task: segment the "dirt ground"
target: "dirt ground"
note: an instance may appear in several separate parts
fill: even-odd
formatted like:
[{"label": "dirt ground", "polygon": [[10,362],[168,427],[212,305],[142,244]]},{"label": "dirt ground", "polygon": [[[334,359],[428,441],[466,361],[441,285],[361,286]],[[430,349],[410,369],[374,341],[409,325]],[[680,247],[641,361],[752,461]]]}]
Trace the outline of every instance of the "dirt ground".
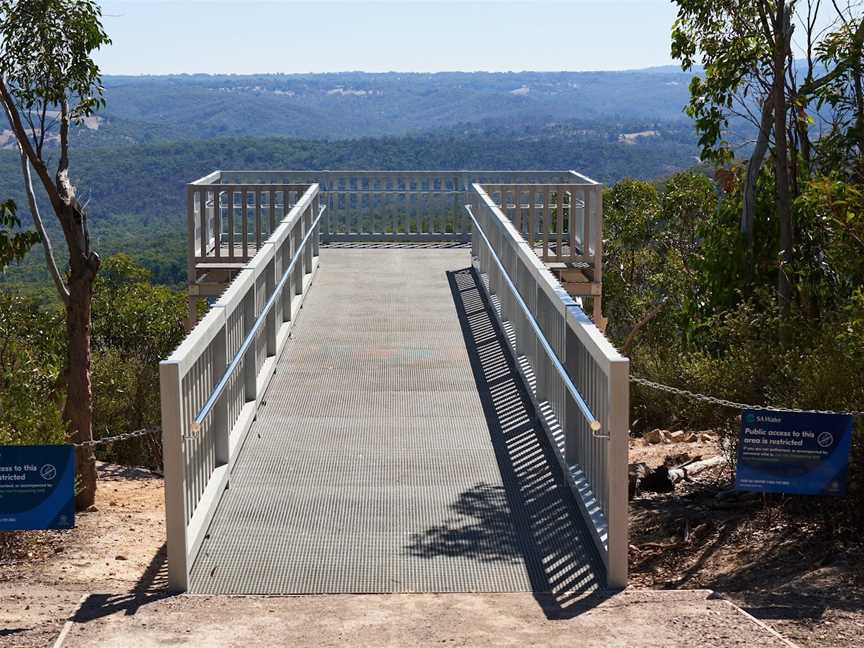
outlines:
[{"label": "dirt ground", "polygon": [[[632,588],[623,593],[584,600],[557,619],[550,615],[542,597],[529,594],[234,598],[226,608],[224,598],[169,596],[166,590],[162,481],[147,471],[100,465],[101,482],[95,511],[79,514],[75,530],[27,533],[23,545],[0,537],[0,647],[51,647],[69,617],[75,617],[62,646],[209,646],[282,645],[423,646],[433,644],[461,646],[572,646],[575,636],[586,646],[789,646],[730,605],[699,588],[715,588],[802,646],[864,646],[860,589],[851,589],[847,570],[836,564],[788,576],[791,571],[775,561],[756,570],[741,548],[728,547],[729,538],[668,551],[652,549],[645,544],[675,542],[674,522],[680,511],[695,506],[681,495],[643,496],[633,502]],[[670,446],[633,451],[646,463],[660,463]],[[686,452],[710,452],[710,445],[687,444]],[[641,588],[683,588],[691,591],[651,592]],[[773,568],[777,578],[760,582]],[[739,519],[738,533],[751,533]]]},{"label": "dirt ground", "polygon": [[428,594],[261,597],[171,597],[143,607],[132,618],[112,613],[74,626],[62,648],[100,647],[105,648],[148,648],[166,645],[201,648],[245,648],[249,646],[346,647],[357,648],[401,648],[437,646],[483,648],[523,647],[552,648],[691,648],[695,646],[785,648],[789,646],[724,601],[710,598],[705,591],[671,592],[629,590],[599,599],[586,599],[562,615],[548,616],[546,607],[529,593],[499,594]]},{"label": "dirt ground", "polygon": [[76,528],[67,531],[29,532],[17,535],[23,542],[9,543],[11,535],[0,536],[0,647],[32,647],[51,646],[66,621],[84,597],[94,592],[111,592],[126,593],[142,588],[142,578],[155,571],[152,586],[158,589],[158,573],[164,561],[164,499],[162,481],[147,471],[99,464],[100,482],[95,510],[77,514]]},{"label": "dirt ground", "polygon": [[[694,476],[692,482],[677,484],[674,493],[642,493],[631,501],[630,560],[632,586],[675,589],[709,588],[718,592],[802,647],[837,648],[864,646],[864,565],[850,558],[861,555],[864,546],[843,546],[821,535],[818,529],[791,521],[784,513],[782,503],[769,502],[757,494],[732,495],[727,489],[731,475],[725,465]],[[678,443],[647,445],[631,441],[630,461],[659,467],[666,457],[684,455],[709,457],[719,454],[715,443]]]}]

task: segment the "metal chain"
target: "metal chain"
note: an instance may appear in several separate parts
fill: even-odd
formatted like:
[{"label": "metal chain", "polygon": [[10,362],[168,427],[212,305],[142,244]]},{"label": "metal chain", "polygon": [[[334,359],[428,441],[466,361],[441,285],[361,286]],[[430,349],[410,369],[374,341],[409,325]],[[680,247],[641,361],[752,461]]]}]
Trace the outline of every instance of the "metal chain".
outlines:
[{"label": "metal chain", "polygon": [[693,392],[689,390],[666,385],[631,375],[630,380],[634,383],[657,390],[699,401],[735,409],[746,409],[760,411],[788,412],[822,414],[838,414],[864,418],[864,411],[839,411],[808,409],[788,408],[747,404]]},{"label": "metal chain", "polygon": [[156,427],[152,428],[145,428],[134,431],[118,434],[113,436],[103,437],[84,442],[68,444],[74,447],[92,447],[109,443],[124,441],[133,438],[141,437],[160,432],[161,428]]}]

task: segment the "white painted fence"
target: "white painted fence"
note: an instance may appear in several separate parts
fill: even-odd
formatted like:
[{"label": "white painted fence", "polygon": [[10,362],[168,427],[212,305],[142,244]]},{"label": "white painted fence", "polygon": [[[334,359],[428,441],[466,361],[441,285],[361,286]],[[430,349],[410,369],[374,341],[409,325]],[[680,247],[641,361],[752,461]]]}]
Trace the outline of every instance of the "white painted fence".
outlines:
[{"label": "white painted fence", "polygon": [[318,267],[320,228],[323,207],[319,203],[319,185],[311,184],[302,189],[295,204],[273,226],[255,254],[181,345],[160,365],[160,379],[165,485],[169,586],[174,590],[186,590],[189,570],[230,476],[231,468],[249,430],[300,307]]},{"label": "white painted fence", "polygon": [[[501,171],[433,170],[429,171],[407,170],[381,171],[376,170],[242,171],[225,170],[215,172],[188,185],[189,201],[190,258],[196,257],[199,262],[210,260],[219,251],[226,258],[228,248],[239,258],[243,249],[254,249],[256,234],[278,218],[293,196],[292,187],[316,183],[320,185],[320,201],[327,209],[322,225],[321,242],[380,241],[469,241],[471,229],[464,212],[474,182],[527,186],[531,185],[585,187],[590,191],[593,183],[574,171],[541,170]],[[543,218],[542,195],[538,194],[538,241],[544,222],[548,230],[553,224],[554,216]]]},{"label": "white painted fence", "polygon": [[481,185],[475,183],[472,204],[467,208],[473,227],[472,258],[509,341],[514,357],[544,423],[559,461],[580,504],[606,568],[608,587],[626,587],[628,550],[628,493],[629,361],[622,357],[554,278],[498,204]]}]

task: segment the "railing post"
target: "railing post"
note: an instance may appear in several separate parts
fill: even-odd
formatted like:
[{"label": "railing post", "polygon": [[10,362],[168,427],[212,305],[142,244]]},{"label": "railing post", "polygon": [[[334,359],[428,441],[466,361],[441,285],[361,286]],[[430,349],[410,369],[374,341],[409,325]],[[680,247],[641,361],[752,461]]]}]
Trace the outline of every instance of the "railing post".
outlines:
[{"label": "railing post", "polygon": [[[265,331],[267,352],[267,356],[275,356],[277,348],[277,308],[271,308],[266,317],[265,322]],[[276,257],[274,253],[273,259],[269,262],[265,268],[265,295],[264,304],[274,295],[276,281]]]},{"label": "railing post", "polygon": [[[592,234],[595,238],[594,247],[594,273],[593,282],[602,286],[603,260],[603,188],[601,184],[594,190],[596,194],[594,202],[596,203],[595,209],[596,219],[591,226],[591,230]],[[593,305],[593,317],[595,322],[599,324],[602,320],[602,292],[601,295],[594,296],[592,299]],[[586,240],[586,246],[591,245]]]},{"label": "railing post", "polygon": [[188,300],[188,313],[186,325],[187,332],[191,331],[197,323],[197,295],[192,291],[196,289],[197,277],[196,261],[198,245],[200,245],[198,215],[195,202],[198,194],[193,185],[187,185],[187,278]]},{"label": "railing post", "polygon": [[[312,239],[312,257],[316,258],[320,256],[321,221],[316,227],[316,232]],[[320,193],[317,192],[312,202],[312,217],[316,218],[320,210]],[[326,215],[322,220],[326,222],[327,218]]]},{"label": "railing post", "polygon": [[608,543],[607,588],[623,588],[627,586],[629,537],[628,520],[628,476],[629,420],[629,360],[625,358],[610,361],[607,379],[608,409],[607,433],[609,437],[608,442],[606,474],[608,489],[607,517],[608,527]]},{"label": "railing post", "polygon": [[185,494],[186,489],[182,412],[182,387],[179,364],[175,363],[161,362],[160,367],[160,387],[166,526],[167,558],[167,580],[170,591],[184,592],[188,587],[188,552],[186,527],[187,515]]},{"label": "railing post", "polygon": [[[291,294],[292,302],[294,297],[303,293],[303,281],[304,277],[303,268],[303,261],[301,258],[294,266],[293,274],[290,281],[293,285],[293,290]],[[303,226],[302,219],[298,219],[293,228],[291,233],[292,243],[292,258],[296,255],[303,237],[302,232]]]},{"label": "railing post", "polygon": [[[291,311],[291,302],[294,298],[294,292],[291,287],[295,284],[293,275],[288,278],[282,290],[282,322],[290,322],[293,315]],[[291,261],[293,253],[291,248],[293,241],[292,233],[289,231],[282,246],[282,272],[284,273]]]},{"label": "railing post", "polygon": [[[564,416],[562,421],[564,437],[564,455],[567,466],[581,465],[584,461],[580,451],[584,444],[580,443],[580,434],[590,434],[590,429],[580,423],[582,419],[582,415],[576,403],[570,396],[565,394],[565,407]],[[564,366],[580,393],[585,393],[585,384],[580,382],[579,377],[585,375],[586,368],[580,365],[580,359],[584,361],[579,352],[582,346],[576,334],[565,318],[566,327],[564,355]]]},{"label": "railing post", "polygon": [[[308,243],[303,251],[303,270],[304,276],[312,272],[313,247],[313,243]],[[302,216],[303,224],[303,236],[310,232],[313,220],[312,209],[313,209],[312,204],[309,204],[304,211]]]},{"label": "railing post", "polygon": [[[243,372],[244,380],[245,402],[257,401],[257,361],[256,344],[249,345],[243,360]],[[242,307],[244,310],[244,338],[246,337],[253,326],[257,318],[256,295],[257,282],[253,281],[252,285],[244,299]]]},{"label": "railing post", "polygon": [[[227,395],[223,393],[214,406],[211,421],[211,428],[214,441],[216,466],[228,464],[230,459],[230,427],[228,419],[228,410]],[[212,379],[211,391],[219,382],[227,369],[227,345],[226,324],[224,320],[222,327],[211,343],[213,356]]]}]

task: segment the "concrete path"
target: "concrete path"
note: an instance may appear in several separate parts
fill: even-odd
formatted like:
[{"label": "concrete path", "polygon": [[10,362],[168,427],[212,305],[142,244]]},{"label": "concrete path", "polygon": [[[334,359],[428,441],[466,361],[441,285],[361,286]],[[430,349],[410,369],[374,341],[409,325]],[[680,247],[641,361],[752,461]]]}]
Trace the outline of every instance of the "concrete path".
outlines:
[{"label": "concrete path", "polygon": [[589,598],[562,612],[554,603],[548,608],[543,598],[528,594],[350,595],[279,597],[226,597],[184,596],[157,600],[136,609],[131,616],[96,599],[92,606],[86,602],[59,648],[148,648],[165,645],[194,648],[246,648],[253,646],[384,648],[409,648],[426,646],[568,648],[717,648],[736,647],[789,648],[789,644],[724,601],[709,598],[707,591],[657,592],[630,590],[607,597]]}]

